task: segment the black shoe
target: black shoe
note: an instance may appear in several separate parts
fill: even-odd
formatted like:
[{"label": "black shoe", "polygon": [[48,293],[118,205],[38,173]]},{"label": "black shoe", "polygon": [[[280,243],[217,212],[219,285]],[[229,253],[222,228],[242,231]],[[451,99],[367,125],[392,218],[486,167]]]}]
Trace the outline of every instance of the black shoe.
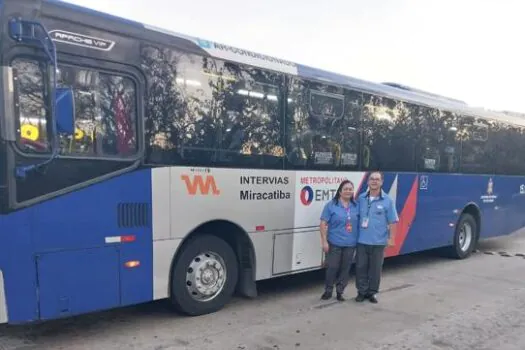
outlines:
[{"label": "black shoe", "polygon": [[368,300],[372,303],[377,304],[378,302],[378,301],[375,295],[370,295],[369,297],[368,295]]},{"label": "black shoe", "polygon": [[356,298],[355,297],[356,302],[363,302],[366,298],[365,299],[365,295],[362,294],[358,294]]},{"label": "black shoe", "polygon": [[328,292],[326,291],[322,294],[321,299],[322,300],[329,300],[332,296],[332,292]]},{"label": "black shoe", "polygon": [[337,300],[341,302],[344,302],[346,300],[342,295],[342,293],[337,293]]}]

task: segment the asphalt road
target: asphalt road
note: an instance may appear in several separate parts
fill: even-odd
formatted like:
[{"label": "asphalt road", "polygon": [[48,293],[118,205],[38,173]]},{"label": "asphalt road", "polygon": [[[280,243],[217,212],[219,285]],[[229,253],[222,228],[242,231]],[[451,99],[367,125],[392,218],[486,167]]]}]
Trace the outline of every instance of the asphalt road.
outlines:
[{"label": "asphalt road", "polygon": [[236,299],[226,308],[215,314],[192,318],[177,315],[163,302],[28,326],[0,326],[0,349],[95,349],[99,350],[128,349],[174,350],[179,349],[255,349],[259,350],[282,349],[420,349],[431,350],[456,349],[497,350],[525,349],[525,257],[518,255],[525,252],[525,232],[514,235],[483,242],[478,253],[463,261],[450,260],[433,253],[420,254],[387,260],[378,304],[363,303],[358,305],[351,299],[354,295],[353,278],[347,291],[348,301],[342,303],[334,301],[322,302],[318,299],[322,292],[322,272],[311,273],[259,283],[260,295],[256,300]]}]

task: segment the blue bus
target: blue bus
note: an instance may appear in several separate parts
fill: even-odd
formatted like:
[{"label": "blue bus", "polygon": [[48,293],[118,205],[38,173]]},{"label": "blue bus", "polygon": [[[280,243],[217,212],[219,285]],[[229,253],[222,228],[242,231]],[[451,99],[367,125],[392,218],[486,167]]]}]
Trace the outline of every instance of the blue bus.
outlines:
[{"label": "blue bus", "polygon": [[185,315],[200,315],[218,311],[226,305],[234,293],[251,298],[257,297],[256,281],[323,268],[323,259],[318,226],[321,209],[343,179],[352,179],[361,194],[367,190],[366,180],[370,171],[379,170],[385,174],[384,189],[394,199],[400,216],[395,245],[387,249],[387,257],[442,247],[458,260],[469,256],[480,239],[509,234],[525,226],[525,120],[504,114],[473,108],[463,102],[394,83],[371,83],[223,44],[168,31],[55,0],[0,0],[0,322],[13,324],[49,320],[168,298]]}]

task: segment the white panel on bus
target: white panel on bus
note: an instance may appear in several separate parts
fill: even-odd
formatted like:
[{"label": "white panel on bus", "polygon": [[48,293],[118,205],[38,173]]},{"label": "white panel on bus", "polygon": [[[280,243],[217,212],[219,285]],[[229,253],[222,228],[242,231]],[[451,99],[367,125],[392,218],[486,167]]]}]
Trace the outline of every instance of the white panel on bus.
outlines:
[{"label": "white panel on bus", "polygon": [[239,226],[248,233],[258,232],[258,235],[272,235],[272,231],[293,227],[293,221],[295,177],[293,172],[266,170],[172,167],[171,172],[171,229],[173,238],[183,238],[193,230],[204,223],[214,220],[226,220]]},{"label": "white panel on bus", "polygon": [[1,269],[0,271],[0,324],[2,323],[6,323],[8,320],[7,308],[5,294],[4,282],[3,273]]},{"label": "white panel on bus", "polygon": [[170,167],[158,168],[152,169],[151,177],[152,185],[152,222],[153,240],[169,239],[171,231],[170,227],[171,225],[170,219],[171,213],[171,205],[170,190],[171,186]]},{"label": "white panel on bus", "polygon": [[153,288],[154,300],[163,299],[169,297],[170,274],[170,270],[174,255],[182,240],[178,239],[172,240],[161,240],[153,242]]},{"label": "white panel on bus", "polygon": [[321,214],[327,202],[333,198],[341,182],[346,179],[352,181],[356,194],[362,186],[367,186],[363,183],[365,178],[366,173],[362,172],[336,172],[308,171],[306,172],[297,172],[295,181],[296,185],[296,189],[294,217],[294,223],[293,227],[297,228],[306,227],[319,227]]},{"label": "white panel on bus", "polygon": [[323,256],[322,248],[320,244],[320,238],[319,229],[311,230],[310,231],[276,234],[274,241],[274,251],[273,274],[281,274],[294,271],[304,270],[321,267]]},{"label": "white panel on bus", "polygon": [[262,280],[271,278],[273,274],[272,269],[273,261],[273,257],[274,235],[272,232],[266,232],[262,234],[260,232],[256,232],[249,235],[253,245],[255,251],[256,265],[256,280]]}]

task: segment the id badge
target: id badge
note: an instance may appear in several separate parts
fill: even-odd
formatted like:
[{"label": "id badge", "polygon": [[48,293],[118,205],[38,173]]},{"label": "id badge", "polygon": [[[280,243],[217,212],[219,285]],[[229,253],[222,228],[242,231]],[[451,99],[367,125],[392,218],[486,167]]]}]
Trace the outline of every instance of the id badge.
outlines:
[{"label": "id badge", "polygon": [[351,233],[352,231],[352,225],[349,221],[346,225],[346,229],[347,233]]},{"label": "id badge", "polygon": [[369,218],[367,217],[365,218],[363,218],[362,223],[362,228],[368,228],[369,220]]}]

